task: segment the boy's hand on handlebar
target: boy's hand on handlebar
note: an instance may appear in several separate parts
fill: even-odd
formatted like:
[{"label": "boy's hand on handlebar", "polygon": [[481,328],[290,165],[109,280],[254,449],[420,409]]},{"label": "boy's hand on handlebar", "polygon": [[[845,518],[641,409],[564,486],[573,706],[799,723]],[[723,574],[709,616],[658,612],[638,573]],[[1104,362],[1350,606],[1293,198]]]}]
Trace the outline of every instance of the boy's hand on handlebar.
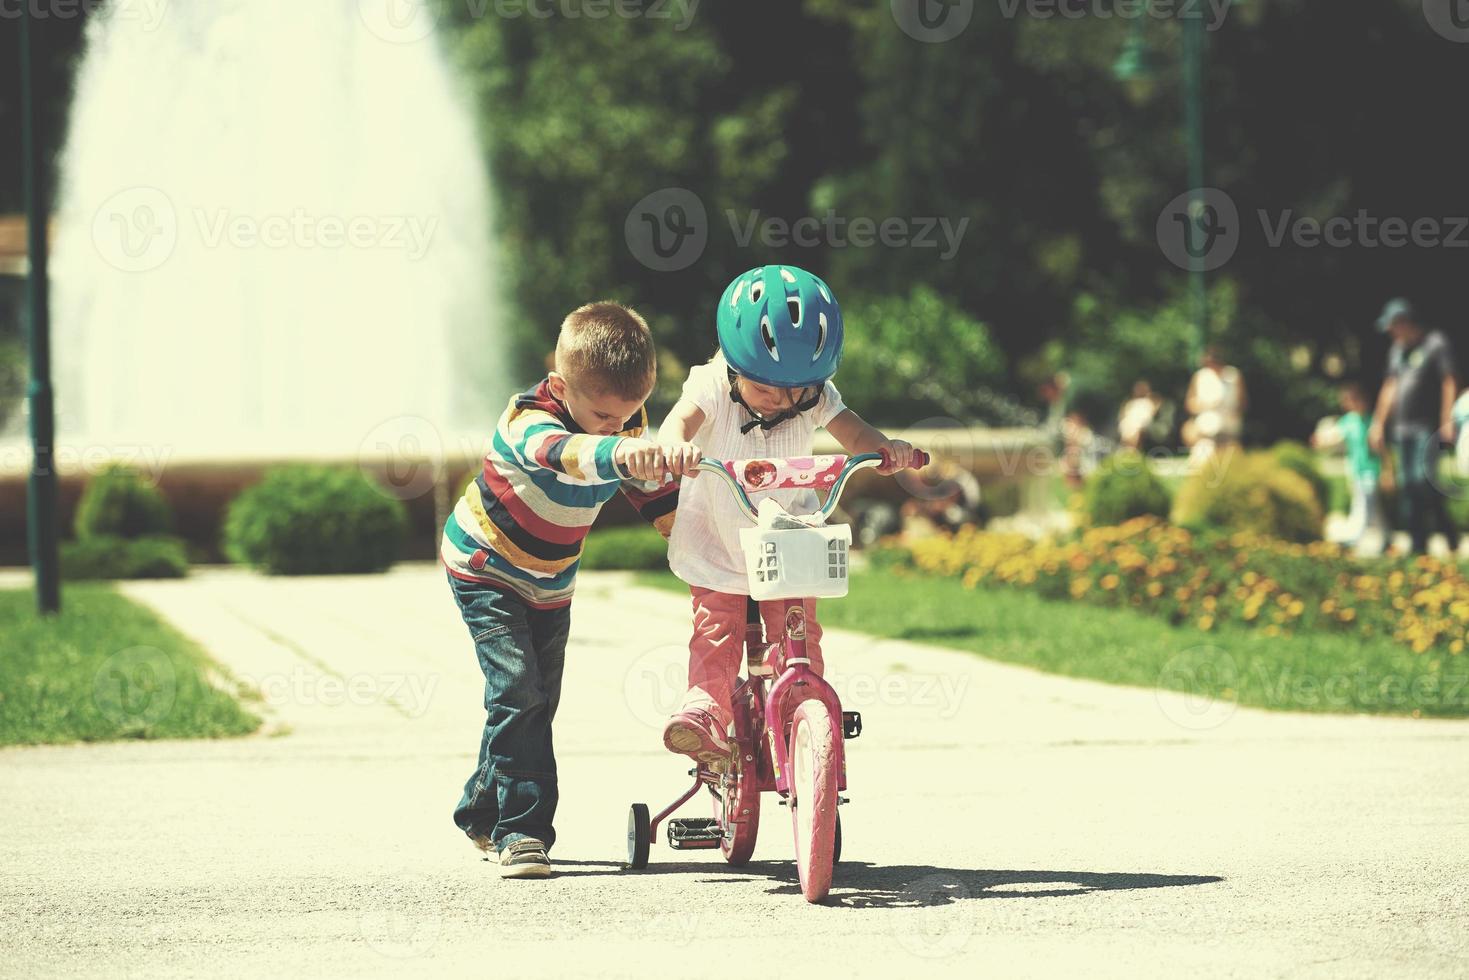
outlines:
[{"label": "boy's hand on handlebar", "polygon": [[676,477],[684,477],[695,478],[698,474],[698,466],[703,457],[701,449],[693,443],[684,442],[664,445],[664,452],[666,463],[670,472]]},{"label": "boy's hand on handlebar", "polygon": [[619,442],[614,453],[614,459],[633,479],[645,481],[661,481],[667,469],[663,447],[644,439],[626,437]]},{"label": "boy's hand on handlebar", "polygon": [[884,462],[877,468],[877,472],[884,475],[890,475],[912,466],[915,450],[911,444],[902,440],[888,440],[879,446],[878,450],[884,457]]}]

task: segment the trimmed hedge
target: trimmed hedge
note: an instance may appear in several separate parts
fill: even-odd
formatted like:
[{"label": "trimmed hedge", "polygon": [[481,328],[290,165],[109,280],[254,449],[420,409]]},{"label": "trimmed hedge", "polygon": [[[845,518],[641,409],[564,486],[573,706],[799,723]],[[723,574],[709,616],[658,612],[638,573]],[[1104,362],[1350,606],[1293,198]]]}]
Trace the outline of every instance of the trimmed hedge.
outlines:
[{"label": "trimmed hedge", "polygon": [[1148,466],[1142,455],[1134,451],[1121,451],[1107,458],[1089,478],[1084,489],[1084,509],[1091,525],[1117,525],[1135,517],[1152,516],[1167,519],[1171,508],[1171,498],[1167,488]]},{"label": "trimmed hedge", "polygon": [[166,535],[153,535],[130,539],[109,535],[99,535],[75,541],[63,542],[60,547],[61,575],[66,580],[179,578],[188,574],[189,562],[184,543],[180,538]]},{"label": "trimmed hedge", "polygon": [[1175,523],[1200,533],[1229,532],[1251,532],[1301,544],[1322,538],[1324,513],[1315,491],[1306,478],[1283,465],[1271,453],[1250,453],[1228,448],[1183,482],[1173,512]]},{"label": "trimmed hedge", "polygon": [[242,491],[229,505],[223,531],[222,549],[232,561],[249,564],[273,574],[318,574],[379,572],[393,564],[407,535],[408,521],[405,505],[356,469],[308,464],[293,464],[270,469],[260,482]]},{"label": "trimmed hedge", "polygon": [[172,519],[169,507],[160,492],[134,469],[122,464],[111,464],[89,479],[78,505],[74,520],[74,531],[79,540],[100,537],[135,538],[166,534],[172,529]]},{"label": "trimmed hedge", "polygon": [[644,524],[593,530],[585,539],[579,570],[636,570],[640,571],[663,570],[667,569],[667,542],[654,528]]}]

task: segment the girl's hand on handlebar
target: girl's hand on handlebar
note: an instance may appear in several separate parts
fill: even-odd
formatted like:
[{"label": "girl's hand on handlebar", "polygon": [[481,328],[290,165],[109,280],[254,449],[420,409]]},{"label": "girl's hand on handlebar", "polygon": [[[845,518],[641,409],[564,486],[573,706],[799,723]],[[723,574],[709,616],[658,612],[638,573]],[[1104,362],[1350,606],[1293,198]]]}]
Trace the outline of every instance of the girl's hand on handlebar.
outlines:
[{"label": "girl's hand on handlebar", "polygon": [[644,481],[661,481],[667,469],[663,447],[647,440],[637,438],[625,437],[618,444],[614,453],[614,460],[622,466],[633,479]]},{"label": "girl's hand on handlebar", "polygon": [[701,449],[693,443],[685,442],[664,445],[664,452],[666,463],[670,472],[676,477],[696,478],[699,472],[698,466],[703,457]]},{"label": "girl's hand on handlebar", "polygon": [[913,463],[915,450],[913,446],[904,440],[887,440],[878,447],[878,451],[884,456],[884,462],[877,468],[877,472],[884,475],[890,475],[910,467]]}]

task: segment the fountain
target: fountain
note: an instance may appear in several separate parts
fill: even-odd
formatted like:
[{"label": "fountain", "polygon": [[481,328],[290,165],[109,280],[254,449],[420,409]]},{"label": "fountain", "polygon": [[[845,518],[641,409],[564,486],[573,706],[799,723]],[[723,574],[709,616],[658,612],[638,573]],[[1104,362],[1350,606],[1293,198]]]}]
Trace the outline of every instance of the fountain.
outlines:
[{"label": "fountain", "polygon": [[430,455],[480,441],[509,391],[496,370],[505,348],[496,342],[486,180],[464,87],[455,88],[434,38],[375,34],[359,0],[213,0],[159,7],[154,18],[121,15],[136,3],[96,14],[76,84],[70,131],[61,159],[53,278],[59,448],[135,456],[140,446],[166,459],[351,458],[415,445]]}]

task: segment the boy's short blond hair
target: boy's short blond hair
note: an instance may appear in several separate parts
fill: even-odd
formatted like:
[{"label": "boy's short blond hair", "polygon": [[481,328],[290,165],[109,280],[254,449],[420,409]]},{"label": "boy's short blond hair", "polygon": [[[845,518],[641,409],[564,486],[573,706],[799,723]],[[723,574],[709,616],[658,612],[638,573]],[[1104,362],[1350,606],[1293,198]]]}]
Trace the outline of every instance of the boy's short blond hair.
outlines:
[{"label": "boy's short blond hair", "polygon": [[616,302],[600,301],[582,306],[567,316],[561,325],[556,348],[556,369],[568,382],[593,394],[613,394],[629,400],[644,400],[652,390],[656,376],[656,354],[651,332],[645,320],[635,311]]}]

